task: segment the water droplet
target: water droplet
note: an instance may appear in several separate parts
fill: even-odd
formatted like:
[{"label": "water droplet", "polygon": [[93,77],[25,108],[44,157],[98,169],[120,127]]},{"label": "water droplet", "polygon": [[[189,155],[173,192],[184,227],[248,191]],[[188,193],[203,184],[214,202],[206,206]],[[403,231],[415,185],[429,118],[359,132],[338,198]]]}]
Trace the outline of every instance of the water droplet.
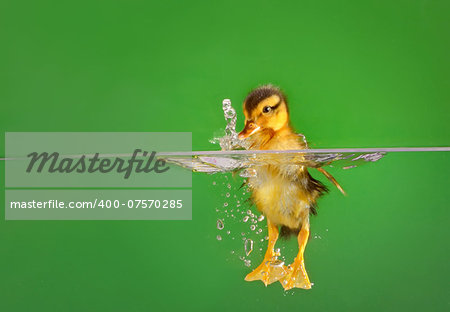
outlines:
[{"label": "water droplet", "polygon": [[230,193],[226,193],[226,196],[227,198],[230,197]]},{"label": "water droplet", "polygon": [[217,229],[222,230],[224,228],[224,224],[222,220],[220,219],[218,219],[217,222]]},{"label": "water droplet", "polygon": [[243,219],[243,222],[247,222],[249,220],[249,216],[245,216]]},{"label": "water droplet", "polygon": [[249,216],[253,214],[252,213],[251,210],[247,210],[247,213]]},{"label": "water droplet", "polygon": [[262,233],[262,229],[259,229],[255,232],[258,234]]},{"label": "water droplet", "polygon": [[224,204],[224,207],[227,207],[228,205],[228,203],[226,201]]},{"label": "water droplet", "polygon": [[253,232],[256,228],[256,226],[252,224],[250,227],[250,228]]},{"label": "water droplet", "polygon": [[229,235],[231,233],[229,229],[226,233]]},{"label": "water droplet", "polygon": [[216,182],[214,181],[213,180],[212,185],[216,185]]},{"label": "water droplet", "polygon": [[251,260],[244,260],[244,262],[245,266],[250,267],[251,265]]},{"label": "water droplet", "polygon": [[249,239],[247,239],[244,244],[244,249],[247,257],[248,256],[249,256],[253,250],[253,240]]},{"label": "water droplet", "polygon": [[219,241],[223,240],[221,239],[223,238],[219,235],[217,235],[216,239]]},{"label": "water droplet", "polygon": [[263,221],[265,217],[263,216],[265,215],[261,215],[258,217],[258,221]]}]

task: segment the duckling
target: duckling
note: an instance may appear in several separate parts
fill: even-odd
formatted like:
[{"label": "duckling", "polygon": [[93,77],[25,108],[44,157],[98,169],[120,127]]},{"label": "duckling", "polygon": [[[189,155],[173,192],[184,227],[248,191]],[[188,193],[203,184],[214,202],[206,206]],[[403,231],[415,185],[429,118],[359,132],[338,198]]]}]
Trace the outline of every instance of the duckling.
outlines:
[{"label": "duckling", "polygon": [[[304,251],[308,240],[310,228],[309,214],[316,214],[316,204],[319,197],[328,191],[324,184],[312,177],[305,166],[296,163],[294,158],[287,162],[268,162],[267,164],[255,166],[256,175],[248,178],[247,184],[251,192],[251,200],[266,218],[268,227],[268,247],[261,264],[245,277],[246,281],[261,280],[266,286],[276,281],[280,281],[285,290],[296,288],[311,289],[311,283],[305,268],[304,257]],[[307,149],[307,143],[296,134],[290,124],[289,111],[286,97],[280,89],[271,85],[265,85],[250,92],[244,102],[243,109],[245,117],[245,126],[238,136],[241,141],[245,139],[250,149],[267,150],[284,150]],[[282,261],[276,259],[280,255],[274,248],[280,234],[284,236],[297,235],[299,250],[292,264],[286,267]],[[339,189],[343,190],[333,177],[323,169],[319,168]],[[304,160],[304,155],[297,155],[298,161]],[[281,155],[272,155],[273,159]]]}]

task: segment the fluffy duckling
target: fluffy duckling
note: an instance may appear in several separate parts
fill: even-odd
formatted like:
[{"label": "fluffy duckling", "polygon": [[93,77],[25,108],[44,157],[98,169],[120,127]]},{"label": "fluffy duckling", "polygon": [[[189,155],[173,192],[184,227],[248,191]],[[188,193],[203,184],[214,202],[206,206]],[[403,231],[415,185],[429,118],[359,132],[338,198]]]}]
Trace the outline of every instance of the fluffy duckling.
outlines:
[{"label": "fluffy duckling", "polygon": [[[328,190],[322,183],[312,177],[305,166],[295,163],[295,159],[290,159],[289,162],[270,162],[266,165],[255,166],[256,176],[248,178],[247,183],[252,193],[251,199],[267,219],[268,229],[268,247],[262,263],[245,277],[245,281],[261,280],[266,286],[276,281],[280,281],[285,290],[296,287],[310,290],[311,284],[305,269],[303,254],[308,240],[310,227],[309,216],[316,213],[316,200]],[[243,107],[245,118],[245,127],[239,134],[239,139],[247,139],[250,149],[265,150],[284,150],[307,149],[306,141],[293,131],[290,124],[288,107],[286,97],[277,87],[266,85],[253,90],[245,99]],[[275,244],[280,234],[280,226],[282,236],[297,235],[299,248],[298,254],[292,264],[286,267],[282,261],[276,259],[280,255],[274,251]],[[338,188],[342,190],[333,177],[323,170],[319,168]],[[299,161],[303,160],[303,155],[298,155]],[[268,157],[280,157],[280,155],[274,155]]]}]

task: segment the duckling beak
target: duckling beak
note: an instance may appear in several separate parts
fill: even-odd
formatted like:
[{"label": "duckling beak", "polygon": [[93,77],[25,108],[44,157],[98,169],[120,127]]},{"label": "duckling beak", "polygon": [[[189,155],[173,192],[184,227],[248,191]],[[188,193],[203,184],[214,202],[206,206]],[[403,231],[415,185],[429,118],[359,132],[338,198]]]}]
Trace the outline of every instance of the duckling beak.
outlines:
[{"label": "duckling beak", "polygon": [[260,126],[256,125],[254,122],[248,121],[247,121],[243,130],[239,133],[238,138],[241,139],[241,140],[249,137],[255,133],[260,130]]}]

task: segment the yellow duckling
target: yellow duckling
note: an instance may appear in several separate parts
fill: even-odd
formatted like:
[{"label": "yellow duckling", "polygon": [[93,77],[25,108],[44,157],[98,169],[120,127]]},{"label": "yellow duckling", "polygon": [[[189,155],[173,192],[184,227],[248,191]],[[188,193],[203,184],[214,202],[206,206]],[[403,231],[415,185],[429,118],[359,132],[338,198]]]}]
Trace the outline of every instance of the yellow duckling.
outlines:
[{"label": "yellow duckling", "polygon": [[[262,263],[244,278],[248,281],[261,280],[266,286],[276,281],[280,281],[285,290],[296,287],[310,290],[311,284],[305,268],[303,254],[308,240],[310,225],[309,218],[310,214],[316,214],[316,200],[328,190],[322,183],[312,177],[305,166],[297,164],[291,158],[289,162],[271,162],[266,165],[255,166],[256,176],[248,178],[247,183],[252,192],[251,199],[267,219],[268,229],[268,247]],[[245,128],[239,133],[239,138],[247,140],[251,149],[264,150],[284,150],[307,149],[306,143],[293,130],[290,124],[286,97],[278,88],[268,85],[253,90],[244,101]],[[293,263],[287,267],[276,258],[280,255],[275,252],[274,247],[280,233],[279,228],[281,226],[281,235],[297,234],[298,239],[299,251]],[[343,190],[330,174],[319,168],[342,192]],[[298,155],[299,160],[303,159],[303,155]],[[270,157],[280,157],[278,154]]]}]

